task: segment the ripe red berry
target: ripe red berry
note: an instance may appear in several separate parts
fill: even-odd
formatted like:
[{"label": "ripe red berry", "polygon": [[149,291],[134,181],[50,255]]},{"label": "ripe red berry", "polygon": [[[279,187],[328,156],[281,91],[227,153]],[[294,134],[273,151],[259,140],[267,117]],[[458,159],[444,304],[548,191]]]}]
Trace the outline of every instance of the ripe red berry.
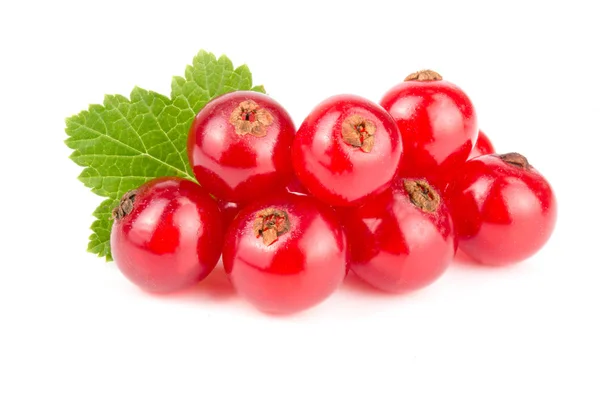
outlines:
[{"label": "ripe red berry", "polygon": [[188,143],[188,156],[198,182],[216,197],[229,202],[245,203],[272,191],[283,187],[294,177],[289,154],[295,131],[291,118],[282,106],[266,95],[249,91],[238,91],[223,95],[211,101],[200,111],[191,125]]},{"label": "ripe red berry", "polygon": [[390,190],[369,200],[361,207],[349,210],[345,215],[344,224],[348,237],[351,254],[350,268],[363,280],[381,290],[398,293],[417,289],[427,286],[441,276],[452,260],[455,253],[456,247],[451,218],[448,209],[441,201],[440,194],[424,180],[399,179]]},{"label": "ripe red berry", "polygon": [[227,232],[223,252],[223,263],[233,285],[240,294],[262,311],[273,313],[292,313],[312,307],[327,298],[342,282],[346,273],[347,251],[346,238],[334,212],[328,207],[307,196],[284,194],[272,200],[254,203],[241,210]]},{"label": "ripe red berry", "polygon": [[349,95],[340,95],[329,98],[317,106],[305,120],[297,132],[292,151],[294,169],[299,180],[312,195],[329,204],[339,206],[357,205],[371,195],[379,193],[387,189],[396,173],[402,152],[402,144],[398,130],[390,116],[378,105],[360,97]]},{"label": "ripe red berry", "polygon": [[438,74],[428,69],[410,75],[401,83],[386,93],[381,101],[381,105],[392,115],[401,133],[404,147],[404,153],[399,172],[401,177],[426,177],[431,183],[438,184],[436,177],[445,170],[450,170],[455,168],[466,160],[474,145],[477,135],[477,122],[474,108],[469,98],[460,88],[445,80]]},{"label": "ripe red berry", "polygon": [[460,249],[473,258],[483,264],[498,265],[513,263],[521,261],[536,253],[548,240],[555,226],[557,211],[556,201],[552,188],[545,178],[529,164],[526,158],[516,152],[500,155],[485,155],[468,161],[457,171],[456,176],[448,191],[449,206],[455,225]]},{"label": "ripe red berry", "polygon": [[128,192],[122,199],[119,206],[112,212],[115,220],[111,234],[111,246],[113,258],[122,273],[134,283],[147,291],[158,292],[171,292],[190,286],[206,277],[213,269],[219,258],[223,239],[222,218],[216,203],[201,187],[192,182],[177,178],[159,178],[146,183],[136,190]]},{"label": "ripe red berry", "polygon": [[478,134],[477,140],[469,156],[469,160],[470,159],[477,157],[481,155],[494,154],[495,150],[490,140],[486,134],[480,130]]},{"label": "ripe red berry", "polygon": [[[462,163],[451,169],[445,169],[436,175],[436,185],[444,197],[447,197],[447,189],[450,183],[455,179],[458,169],[460,169],[464,163]],[[496,153],[491,142],[487,136],[481,131],[479,131],[476,143],[469,156],[470,159],[483,155]]]},{"label": "ripe red berry", "polygon": [[217,198],[217,203],[221,212],[224,231],[226,231],[229,226],[236,216],[240,210],[240,206],[237,204],[232,202],[228,202]]}]

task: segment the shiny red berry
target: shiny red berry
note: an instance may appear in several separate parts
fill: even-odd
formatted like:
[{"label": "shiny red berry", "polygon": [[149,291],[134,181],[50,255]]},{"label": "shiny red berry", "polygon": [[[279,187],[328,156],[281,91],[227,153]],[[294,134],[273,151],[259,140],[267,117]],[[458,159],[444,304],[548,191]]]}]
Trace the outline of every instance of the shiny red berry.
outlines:
[{"label": "shiny red berry", "polygon": [[271,313],[290,313],[300,311],[316,305],[332,294],[342,282],[346,273],[347,251],[346,238],[334,212],[328,207],[307,196],[285,194],[271,200],[254,203],[241,210],[227,232],[223,252],[223,261],[225,269],[233,285],[241,296],[263,311]]},{"label": "shiny red berry", "polygon": [[285,186],[294,177],[289,154],[295,131],[291,118],[282,106],[266,95],[250,91],[238,91],[223,95],[211,101],[200,111],[191,125],[188,143],[188,156],[198,182],[215,196],[228,202],[246,203],[264,194]]},{"label": "shiny red berry", "polygon": [[[455,179],[457,172],[462,166],[465,163],[462,163],[451,169],[445,169],[436,175],[436,185],[444,197],[447,197],[447,189],[450,183]],[[494,147],[488,137],[481,131],[479,131],[476,143],[469,156],[470,159],[483,155],[495,153]]]},{"label": "shiny red berry", "polygon": [[457,172],[454,180],[448,190],[448,199],[459,242],[459,248],[478,262],[491,265],[499,265],[519,262],[536,253],[547,241],[553,232],[557,215],[557,205],[553,190],[547,180],[529,164],[525,157],[517,153],[509,153],[501,155],[485,155],[468,161]]},{"label": "shiny red berry", "polygon": [[221,212],[223,224],[224,231],[226,231],[229,226],[236,216],[240,210],[240,206],[237,203],[229,202],[219,199],[217,199],[217,203]]},{"label": "shiny red berry", "polygon": [[134,190],[127,193],[113,213],[115,221],[111,233],[111,246],[113,258],[118,267],[127,278],[140,287],[150,292],[171,292],[193,285],[208,275],[213,269],[219,258],[223,239],[222,218],[216,202],[199,186],[192,182],[177,178],[160,178],[151,181]]},{"label": "shiny red berry", "polygon": [[359,208],[349,210],[344,216],[344,225],[348,236],[351,253],[350,269],[366,282],[383,291],[399,293],[422,288],[430,284],[442,275],[454,257],[456,247],[451,217],[438,192],[424,180],[399,179],[391,189],[371,199]]},{"label": "shiny red berry", "polygon": [[425,177],[432,183],[437,184],[437,175],[444,171],[453,169],[465,162],[475,143],[477,135],[477,122],[475,110],[470,100],[462,90],[448,81],[442,80],[441,76],[433,71],[425,70],[409,75],[404,81],[387,92],[381,101],[381,105],[390,113],[396,122],[402,136],[404,151],[399,173],[403,177]]},{"label": "shiny red berry", "polygon": [[477,140],[469,156],[469,160],[470,159],[477,157],[481,155],[494,154],[495,150],[488,136],[484,132],[480,130],[478,134]]},{"label": "shiny red berry", "polygon": [[390,116],[378,105],[360,97],[349,95],[339,95],[328,99],[317,106],[309,115],[298,130],[293,144],[292,155],[294,169],[298,178],[310,193],[322,201],[335,206],[347,206],[358,205],[369,196],[382,192],[389,187],[397,171],[402,153],[402,144],[398,130]]}]

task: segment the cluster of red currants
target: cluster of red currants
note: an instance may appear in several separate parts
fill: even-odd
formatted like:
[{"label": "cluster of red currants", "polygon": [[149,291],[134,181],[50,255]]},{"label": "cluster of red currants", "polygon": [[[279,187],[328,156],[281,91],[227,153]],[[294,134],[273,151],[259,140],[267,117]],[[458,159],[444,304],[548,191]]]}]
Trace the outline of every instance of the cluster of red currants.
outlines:
[{"label": "cluster of red currants", "polygon": [[222,253],[225,271],[238,293],[264,312],[291,313],[314,306],[329,296],[341,284],[349,270],[368,283],[384,291],[403,292],[419,289],[439,278],[451,262],[458,248],[481,264],[500,265],[521,261],[537,252],[551,236],[556,220],[556,201],[550,184],[519,153],[495,154],[489,139],[478,129],[474,107],[463,91],[430,69],[412,74],[385,95],[379,105],[358,96],[342,95],[329,98],[315,108],[296,131],[289,114],[267,95],[240,90],[215,98],[200,111],[190,127],[187,155],[199,184],[178,178],[158,178],[125,195],[114,212],[115,222],[111,237],[112,254],[121,271],[132,281],[148,291],[172,292],[197,283],[211,272]]}]

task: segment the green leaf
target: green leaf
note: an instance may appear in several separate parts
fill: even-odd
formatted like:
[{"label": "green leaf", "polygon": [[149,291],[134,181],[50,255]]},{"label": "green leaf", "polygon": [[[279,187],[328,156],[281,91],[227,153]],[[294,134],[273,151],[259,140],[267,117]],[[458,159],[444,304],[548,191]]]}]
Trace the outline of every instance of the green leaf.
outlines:
[{"label": "green leaf", "polygon": [[175,176],[195,180],[187,158],[186,146],[189,127],[194,117],[201,108],[212,99],[222,94],[237,90],[252,90],[265,93],[262,86],[252,86],[252,77],[248,67],[244,65],[234,69],[230,60],[224,55],[217,59],[212,53],[200,51],[191,65],[186,68],[184,77],[173,77],[171,98],[136,87],[132,91],[129,98],[119,95],[106,95],[102,105],[91,105],[88,109],[66,119],[66,132],[69,137],[65,142],[73,151],[70,158],[84,169],[78,178],[96,194],[106,198],[93,214],[96,219],[92,225],[88,250],[111,261],[110,242],[110,231],[112,227],[111,212],[125,192],[138,187],[151,179],[162,176]]},{"label": "green leaf", "polygon": [[106,238],[110,238],[110,233],[112,225],[112,209],[116,206],[116,201],[112,199],[107,199],[101,203],[99,207],[94,211],[93,215],[96,219],[92,224],[91,228],[93,232],[89,238],[88,251],[96,254],[100,257],[106,257],[106,261],[112,261],[112,256],[110,250],[110,241]]}]

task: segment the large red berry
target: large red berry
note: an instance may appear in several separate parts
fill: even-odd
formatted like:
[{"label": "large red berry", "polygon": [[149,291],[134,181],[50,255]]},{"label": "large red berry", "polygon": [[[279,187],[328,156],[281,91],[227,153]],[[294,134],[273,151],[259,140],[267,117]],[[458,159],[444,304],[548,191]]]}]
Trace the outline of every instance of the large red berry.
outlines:
[{"label": "large red berry", "polygon": [[127,193],[113,213],[115,220],[111,234],[111,244],[112,254],[117,265],[124,275],[137,285],[146,290],[154,292],[171,292],[190,286],[206,277],[213,269],[219,258],[223,239],[222,218],[216,202],[199,186],[192,182],[177,178],[158,178],[143,185],[138,189]]},{"label": "large red berry", "polygon": [[471,159],[482,155],[493,154],[495,153],[495,149],[488,136],[484,132],[480,130],[478,134],[477,140],[468,158]]},{"label": "large red berry", "polygon": [[477,121],[474,108],[469,98],[460,88],[445,80],[438,74],[428,69],[409,75],[404,81],[387,92],[381,101],[381,105],[392,115],[401,133],[404,146],[404,155],[401,162],[399,174],[404,177],[424,177],[437,185],[436,176],[445,170],[450,170],[455,168],[466,160],[474,145],[477,135]]},{"label": "large red berry", "polygon": [[262,311],[273,313],[288,313],[300,311],[315,305],[329,296],[342,282],[346,272],[347,252],[346,238],[334,212],[328,207],[307,196],[285,194],[269,201],[263,201],[249,205],[240,212],[227,232],[223,251],[223,263],[233,285],[241,295]]},{"label": "large red berry", "polygon": [[394,185],[391,190],[371,199],[362,206],[345,212],[344,223],[348,237],[351,254],[350,269],[366,282],[381,290],[392,292],[404,292],[421,288],[428,285],[441,276],[452,260],[456,249],[451,218],[437,191],[424,180],[400,179]]},{"label": "large red berry", "polygon": [[499,265],[518,262],[529,257],[538,251],[550,237],[555,225],[557,212],[556,200],[552,188],[545,178],[529,164],[526,158],[516,152],[502,155],[484,155],[468,161],[457,172],[455,178],[448,191],[448,199],[459,242],[459,248],[474,259],[484,264]]},{"label": "large red berry", "polygon": [[250,91],[238,91],[223,95],[211,101],[200,111],[191,125],[188,143],[188,155],[195,175],[200,184],[217,197],[228,202],[245,203],[273,190],[284,187],[293,177],[290,156],[290,149],[295,131],[291,118],[282,106],[266,95]]},{"label": "large red berry", "polygon": [[378,105],[360,97],[349,95],[339,95],[328,99],[317,106],[309,115],[298,130],[293,146],[292,155],[294,169],[298,178],[311,194],[329,204],[339,206],[357,205],[371,195],[379,193],[388,188],[397,171],[402,151],[402,144],[398,130],[390,116]]}]

